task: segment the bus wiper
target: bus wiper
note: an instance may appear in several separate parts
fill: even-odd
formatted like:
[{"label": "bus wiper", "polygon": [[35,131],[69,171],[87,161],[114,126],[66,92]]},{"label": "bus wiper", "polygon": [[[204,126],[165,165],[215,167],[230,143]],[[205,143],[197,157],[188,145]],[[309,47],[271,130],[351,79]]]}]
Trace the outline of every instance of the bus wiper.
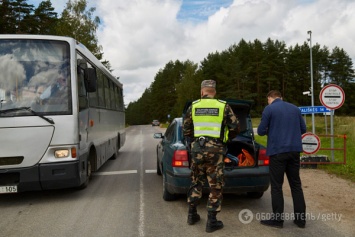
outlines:
[{"label": "bus wiper", "polygon": [[34,115],[39,117],[45,120],[51,124],[54,124],[54,121],[50,118],[44,117],[44,116],[39,114],[35,111],[30,108],[32,107],[17,107],[19,108],[14,108],[5,110],[1,110],[0,113],[1,115],[1,113],[14,112],[12,111],[26,110],[30,112]]}]

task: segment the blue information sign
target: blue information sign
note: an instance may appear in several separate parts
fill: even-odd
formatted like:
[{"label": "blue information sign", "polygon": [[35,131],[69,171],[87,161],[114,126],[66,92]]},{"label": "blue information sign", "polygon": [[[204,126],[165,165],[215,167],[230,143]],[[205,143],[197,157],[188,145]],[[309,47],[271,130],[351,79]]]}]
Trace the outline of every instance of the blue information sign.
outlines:
[{"label": "blue information sign", "polygon": [[306,114],[323,113],[330,112],[330,110],[324,106],[311,106],[307,107],[299,107],[300,111],[301,109],[301,114]]}]

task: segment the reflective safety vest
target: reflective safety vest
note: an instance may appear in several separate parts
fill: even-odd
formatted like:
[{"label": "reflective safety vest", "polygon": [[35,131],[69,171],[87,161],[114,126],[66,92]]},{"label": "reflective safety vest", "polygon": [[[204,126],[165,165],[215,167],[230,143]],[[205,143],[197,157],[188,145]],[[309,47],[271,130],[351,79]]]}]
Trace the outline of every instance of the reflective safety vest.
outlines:
[{"label": "reflective safety vest", "polygon": [[216,138],[221,138],[225,143],[227,140],[227,132],[224,133],[224,137],[222,139],[221,136],[222,124],[224,116],[224,112],[226,104],[226,102],[221,100],[213,99],[199,99],[201,100],[194,101],[192,105],[192,117],[194,129],[194,137],[206,136]]}]

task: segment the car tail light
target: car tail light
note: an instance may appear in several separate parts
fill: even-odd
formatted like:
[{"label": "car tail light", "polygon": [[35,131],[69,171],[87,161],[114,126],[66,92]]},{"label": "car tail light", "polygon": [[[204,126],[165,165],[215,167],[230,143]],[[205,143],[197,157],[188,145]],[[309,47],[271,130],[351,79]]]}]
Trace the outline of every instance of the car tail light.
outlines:
[{"label": "car tail light", "polygon": [[259,149],[259,154],[258,165],[261,166],[268,166],[269,164],[269,156],[266,155],[266,149]]},{"label": "car tail light", "polygon": [[172,161],[172,166],[175,167],[189,167],[188,156],[187,150],[176,150],[174,153]]}]

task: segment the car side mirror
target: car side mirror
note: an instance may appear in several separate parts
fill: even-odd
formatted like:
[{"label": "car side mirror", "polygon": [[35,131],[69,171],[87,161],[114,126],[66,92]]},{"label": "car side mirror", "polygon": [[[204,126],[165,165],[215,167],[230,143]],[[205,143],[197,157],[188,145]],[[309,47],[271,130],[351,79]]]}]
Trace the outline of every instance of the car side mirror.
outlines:
[{"label": "car side mirror", "polygon": [[156,133],[152,136],[156,139],[163,139],[164,137],[162,133]]}]

